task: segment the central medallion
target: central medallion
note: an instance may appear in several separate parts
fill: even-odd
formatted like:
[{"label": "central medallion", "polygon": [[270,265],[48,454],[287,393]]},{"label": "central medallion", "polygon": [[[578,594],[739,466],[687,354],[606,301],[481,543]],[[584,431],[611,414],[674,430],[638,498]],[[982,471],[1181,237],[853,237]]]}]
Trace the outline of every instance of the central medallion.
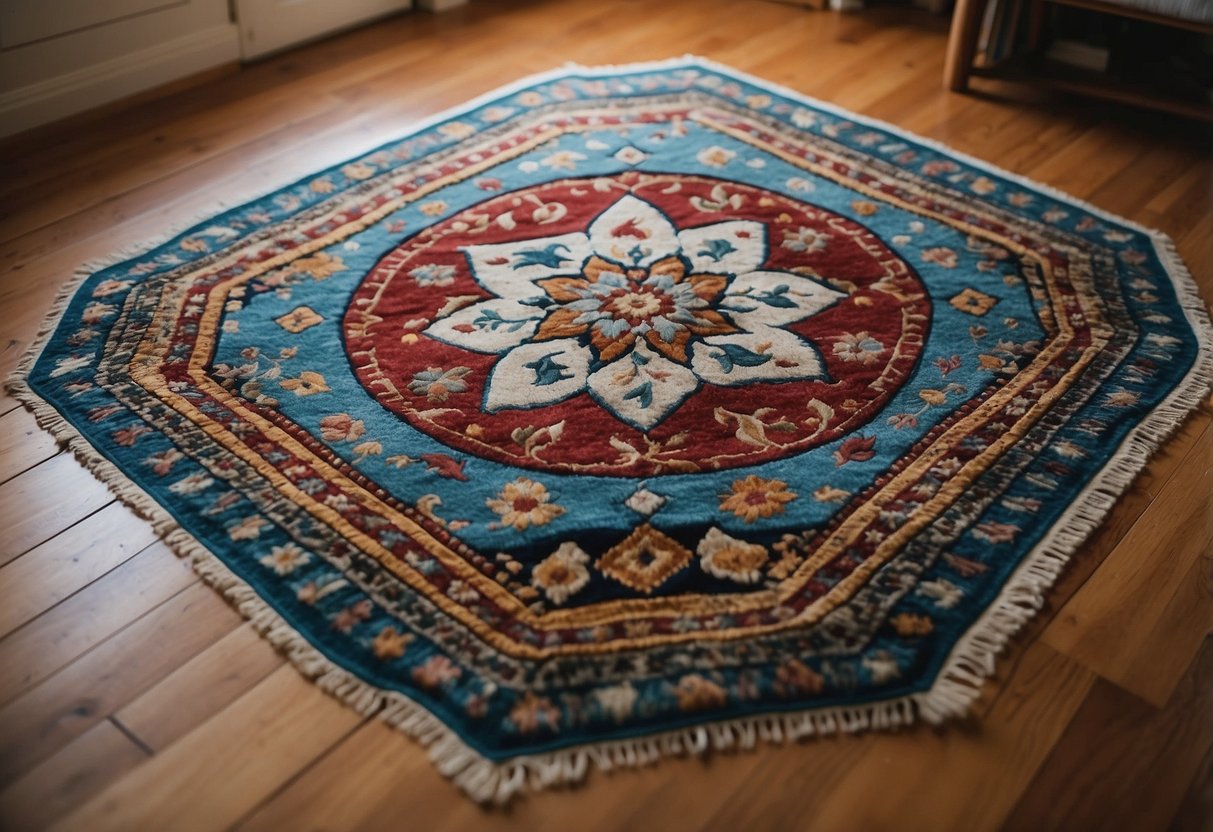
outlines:
[{"label": "central medallion", "polygon": [[355,293],[345,319],[347,346],[360,379],[380,402],[444,444],[490,459],[546,470],[631,476],[731,468],[800,452],[866,422],[904,379],[921,347],[930,307],[918,277],[870,231],[852,220],[771,191],[703,177],[631,174],[606,178],[561,180],[496,197],[427,228],[384,257]]}]

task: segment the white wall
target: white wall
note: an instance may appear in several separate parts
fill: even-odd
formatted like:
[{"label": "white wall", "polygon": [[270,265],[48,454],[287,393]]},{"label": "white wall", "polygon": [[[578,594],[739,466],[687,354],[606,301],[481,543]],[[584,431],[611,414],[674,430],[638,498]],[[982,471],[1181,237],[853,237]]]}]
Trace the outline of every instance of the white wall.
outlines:
[{"label": "white wall", "polygon": [[240,59],[238,29],[230,19],[227,0],[0,0],[0,135],[7,135],[210,68]]}]

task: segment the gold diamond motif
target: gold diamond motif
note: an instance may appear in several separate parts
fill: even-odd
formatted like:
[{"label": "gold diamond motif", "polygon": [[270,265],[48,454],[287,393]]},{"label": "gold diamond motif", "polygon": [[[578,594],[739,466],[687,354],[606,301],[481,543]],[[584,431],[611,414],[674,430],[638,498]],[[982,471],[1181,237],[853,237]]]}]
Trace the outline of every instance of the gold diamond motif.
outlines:
[{"label": "gold diamond motif", "polygon": [[636,591],[649,594],[691,561],[693,555],[687,548],[645,523],[638,527],[622,541],[602,555],[595,565],[604,575]]},{"label": "gold diamond motif", "polygon": [[286,330],[296,334],[322,322],[324,318],[308,306],[303,305],[275,319],[276,323]]},{"label": "gold diamond motif", "polygon": [[972,288],[966,288],[950,299],[948,303],[959,311],[978,316],[983,316],[997,303],[998,299]]}]

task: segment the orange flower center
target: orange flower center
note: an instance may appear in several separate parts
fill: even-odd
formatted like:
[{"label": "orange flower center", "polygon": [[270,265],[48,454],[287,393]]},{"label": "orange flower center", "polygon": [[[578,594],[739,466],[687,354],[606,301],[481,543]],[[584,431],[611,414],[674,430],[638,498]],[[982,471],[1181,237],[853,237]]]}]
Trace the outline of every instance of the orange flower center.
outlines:
[{"label": "orange flower center", "polygon": [[512,504],[515,511],[527,513],[538,507],[539,501],[530,496],[523,496],[515,499]]},{"label": "orange flower center", "polygon": [[655,294],[647,291],[629,291],[620,293],[614,296],[607,306],[614,313],[624,318],[635,319],[649,318],[661,312],[668,303],[663,303],[663,299]]}]

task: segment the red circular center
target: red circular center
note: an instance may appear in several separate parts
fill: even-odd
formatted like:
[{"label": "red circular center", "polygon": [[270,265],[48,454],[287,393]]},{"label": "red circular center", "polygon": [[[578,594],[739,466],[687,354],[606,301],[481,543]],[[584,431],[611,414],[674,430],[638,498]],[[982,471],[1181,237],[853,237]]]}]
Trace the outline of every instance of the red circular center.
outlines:
[{"label": "red circular center", "polygon": [[[625,174],[610,178],[562,180],[494,197],[423,230],[381,259],[352,297],[344,321],[347,349],[360,381],[379,402],[418,429],[451,447],[478,456],[527,468],[594,475],[643,476],[734,468],[796,454],[859,428],[874,416],[907,379],[920,354],[930,317],[930,302],[918,276],[868,229],[842,216],[765,189],[697,176]],[[840,299],[817,313],[781,327],[816,348],[825,372],[819,378],[754,382],[732,386],[702,383],[661,421],[646,431],[625,422],[584,391],[547,406],[485,410],[486,383],[500,355],[470,350],[425,335],[426,326],[458,310],[496,297],[473,274],[464,247],[549,238],[585,231],[597,217],[627,193],[656,207],[681,231],[733,220],[750,220],[766,228],[766,257],[759,269],[810,278],[840,293]],[[675,299],[660,287],[645,283],[647,270],[628,268],[628,287],[615,288],[602,299],[601,310],[628,328],[643,327],[676,307]],[[718,279],[713,288],[700,290],[711,306],[723,296]],[[731,199],[722,206],[721,187]]]}]

